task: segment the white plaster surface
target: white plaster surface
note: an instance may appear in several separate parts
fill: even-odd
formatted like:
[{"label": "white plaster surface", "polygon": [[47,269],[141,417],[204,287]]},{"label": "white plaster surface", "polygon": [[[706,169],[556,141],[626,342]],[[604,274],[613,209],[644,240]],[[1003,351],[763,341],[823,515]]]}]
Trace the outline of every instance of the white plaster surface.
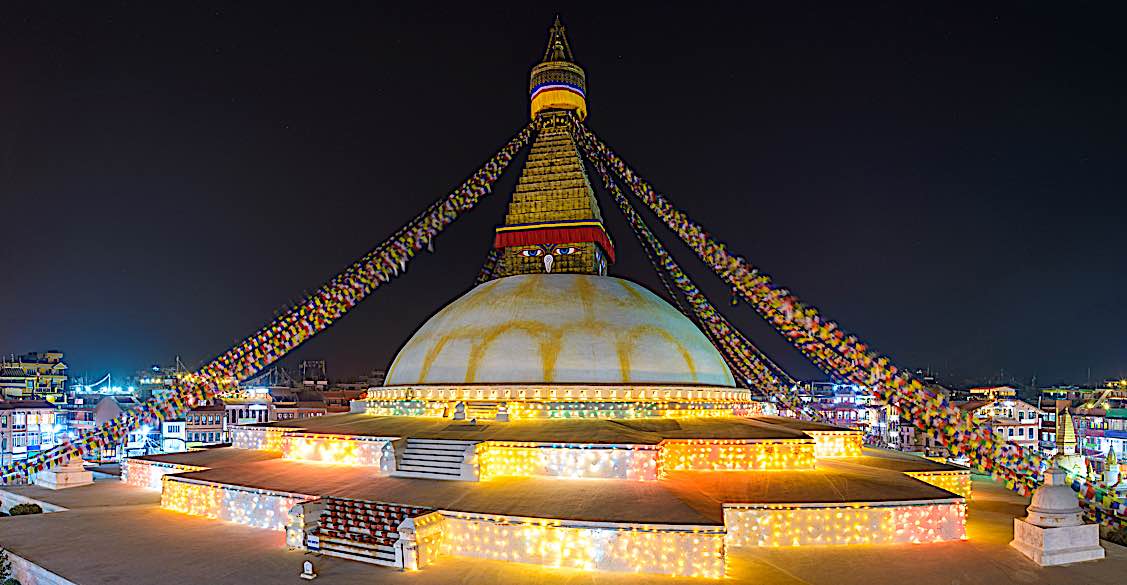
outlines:
[{"label": "white plaster surface", "polygon": [[733,387],[735,382],[723,358],[695,324],[662,299],[639,284],[619,278],[574,274],[513,275],[480,285],[437,312],[410,339],[393,362],[385,385],[460,383],[635,383],[698,384]]},{"label": "white plaster surface", "polygon": [[72,488],[87,485],[93,483],[93,477],[92,473],[81,468],[73,468],[63,467],[63,468],[40,471],[36,473],[35,484],[42,487],[55,490]]},{"label": "white plaster surface", "polygon": [[1014,540],[1009,544],[1043,567],[1101,559],[1105,557],[1105,551],[1100,545],[1098,525],[1092,524],[1048,528],[1034,525],[1020,518],[1014,518]]}]

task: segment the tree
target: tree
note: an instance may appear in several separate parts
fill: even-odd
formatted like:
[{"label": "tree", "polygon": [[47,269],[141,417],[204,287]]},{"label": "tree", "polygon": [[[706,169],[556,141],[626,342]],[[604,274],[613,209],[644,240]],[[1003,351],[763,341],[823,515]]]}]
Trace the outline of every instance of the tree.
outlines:
[{"label": "tree", "polygon": [[19,504],[11,507],[8,513],[12,516],[26,515],[43,513],[42,508],[37,504]]},{"label": "tree", "polygon": [[20,585],[20,582],[12,575],[11,563],[7,555],[7,551],[1,548],[0,549],[0,585]]}]

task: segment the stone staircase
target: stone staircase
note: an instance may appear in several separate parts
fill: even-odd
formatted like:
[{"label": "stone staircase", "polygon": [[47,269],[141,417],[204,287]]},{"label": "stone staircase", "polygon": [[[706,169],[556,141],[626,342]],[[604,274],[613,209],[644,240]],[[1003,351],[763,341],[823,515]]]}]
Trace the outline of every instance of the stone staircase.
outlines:
[{"label": "stone staircase", "polygon": [[494,419],[497,414],[500,402],[490,402],[475,401],[466,403],[466,421],[476,418],[479,422]]},{"label": "stone staircase", "polygon": [[433,479],[456,480],[472,479],[464,475],[463,466],[467,452],[479,441],[427,439],[408,438],[403,451],[398,461],[397,468],[391,475],[397,477],[424,478]]},{"label": "stone staircase", "polygon": [[399,526],[404,520],[429,513],[432,509],[326,496],[323,500],[323,508],[320,515],[318,525],[307,538],[306,545],[309,550],[318,551],[323,554],[386,566],[403,567],[402,553],[396,550],[396,543],[399,539]]}]

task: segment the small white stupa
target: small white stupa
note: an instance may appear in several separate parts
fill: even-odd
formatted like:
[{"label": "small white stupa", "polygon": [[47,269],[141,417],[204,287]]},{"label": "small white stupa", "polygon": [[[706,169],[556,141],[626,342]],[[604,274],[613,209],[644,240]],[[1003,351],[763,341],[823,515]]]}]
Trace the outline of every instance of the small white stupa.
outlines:
[{"label": "small white stupa", "polygon": [[1067,475],[1054,458],[1045,474],[1044,483],[1034,491],[1027,518],[1014,518],[1014,539],[1009,544],[1040,565],[1047,566],[1102,559],[1106,554],[1099,542],[1099,526],[1095,524],[1085,524],[1076,494],[1067,483]]},{"label": "small white stupa", "polygon": [[1120,481],[1120,465],[1114,449],[1109,449],[1105,462],[1105,468],[1104,477],[1105,483],[1109,489],[1114,489]]},{"label": "small white stupa", "polygon": [[39,486],[54,490],[76,487],[91,484],[93,480],[92,473],[84,469],[82,459],[76,455],[71,455],[65,462],[35,474],[35,484]]}]

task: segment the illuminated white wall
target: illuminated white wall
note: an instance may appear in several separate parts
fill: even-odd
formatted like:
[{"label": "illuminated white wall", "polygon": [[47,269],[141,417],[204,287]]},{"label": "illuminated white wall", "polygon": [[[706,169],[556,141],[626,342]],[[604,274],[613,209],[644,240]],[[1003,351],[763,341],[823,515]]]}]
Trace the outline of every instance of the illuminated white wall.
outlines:
[{"label": "illuminated white wall", "polygon": [[258,427],[232,427],[230,431],[231,443],[234,448],[278,452],[282,452],[282,436],[296,429],[278,429]]},{"label": "illuminated white wall", "polygon": [[218,484],[169,477],[164,479],[161,500],[161,508],[208,518],[229,521],[253,527],[284,531],[289,518],[289,511],[296,503],[312,499],[312,496]]},{"label": "illuminated white wall", "polygon": [[815,466],[815,443],[810,440],[740,440],[718,439],[666,439],[660,444],[659,459],[659,473],[678,471],[725,471],[809,469]]},{"label": "illuminated white wall", "polygon": [[511,517],[475,515],[444,511],[442,525],[440,549],[444,555],[466,556],[578,569],[650,573],[718,578],[723,576],[725,571],[723,530],[718,527],[617,525],[610,523],[586,523]]},{"label": "illuminated white wall", "polygon": [[136,459],[126,459],[121,466],[121,481],[131,486],[158,490],[162,488],[162,477],[166,474],[205,470],[205,468],[196,466],[161,463]]},{"label": "illuminated white wall", "polygon": [[391,441],[387,439],[354,435],[325,435],[298,433],[287,433],[281,437],[281,450],[283,459],[305,462],[327,463],[354,466],[370,466],[379,467],[389,472],[394,464],[394,453],[391,446]]},{"label": "illuminated white wall", "polygon": [[824,457],[856,457],[862,455],[863,443],[863,434],[858,431],[803,431],[808,435],[815,439],[815,456],[819,458]]},{"label": "illuminated white wall", "polygon": [[913,543],[965,539],[965,504],[963,500],[935,500],[922,504],[904,502],[876,503],[752,505],[748,504],[724,504],[724,520],[728,531],[727,544],[731,546],[788,546]]},{"label": "illuminated white wall", "polygon": [[495,477],[526,477],[541,476],[575,478],[592,478],[642,480],[657,480],[657,447],[642,445],[615,446],[582,444],[540,444],[491,441],[477,444],[475,456],[480,481],[486,481]]}]

